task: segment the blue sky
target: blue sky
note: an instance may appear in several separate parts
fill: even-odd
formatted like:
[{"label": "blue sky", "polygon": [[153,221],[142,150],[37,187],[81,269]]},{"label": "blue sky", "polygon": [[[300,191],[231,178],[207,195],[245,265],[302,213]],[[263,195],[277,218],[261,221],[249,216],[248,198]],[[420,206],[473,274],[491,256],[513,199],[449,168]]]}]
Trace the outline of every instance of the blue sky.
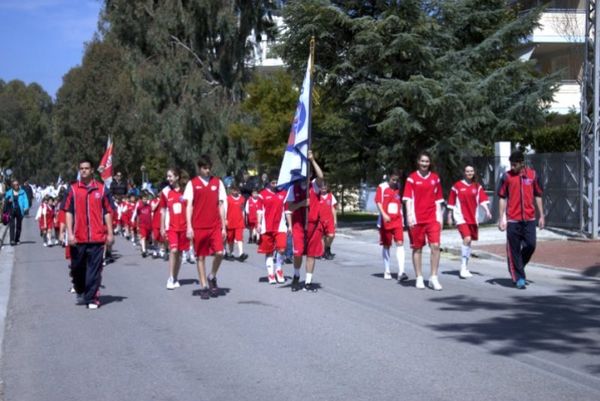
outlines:
[{"label": "blue sky", "polygon": [[91,40],[97,29],[98,16],[102,5],[102,0],[0,0],[0,79],[7,81],[19,79],[27,83],[38,82],[53,98],[61,85],[63,76],[71,68],[81,63],[85,42]]}]

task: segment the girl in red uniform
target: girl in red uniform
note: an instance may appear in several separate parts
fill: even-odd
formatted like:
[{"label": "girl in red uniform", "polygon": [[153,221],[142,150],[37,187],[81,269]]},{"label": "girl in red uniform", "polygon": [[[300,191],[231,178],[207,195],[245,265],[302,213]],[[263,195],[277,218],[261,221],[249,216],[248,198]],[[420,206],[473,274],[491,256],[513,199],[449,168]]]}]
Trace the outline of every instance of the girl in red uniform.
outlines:
[{"label": "girl in red uniform", "polygon": [[136,224],[138,228],[141,250],[141,254],[144,259],[147,255],[147,246],[151,240],[152,236],[152,211],[150,203],[150,193],[143,191],[141,198],[137,205],[132,219]]},{"label": "girl in red uniform", "polygon": [[190,249],[190,241],[186,235],[187,228],[186,219],[186,212],[187,202],[183,196],[183,189],[187,182],[187,178],[182,176],[182,172],[177,168],[170,168],[167,172],[167,180],[169,185],[162,190],[160,194],[161,222],[161,235],[168,240],[169,250],[170,254],[169,261],[169,276],[166,287],[169,291],[180,287],[178,280],[178,275],[180,270],[182,259],[182,252]]},{"label": "girl in red uniform", "polygon": [[428,284],[433,290],[443,290],[438,278],[440,254],[440,239],[443,220],[442,213],[443,194],[440,180],[437,174],[431,171],[431,156],[426,152],[421,152],[417,159],[418,170],[408,175],[403,194],[403,199],[406,205],[409,228],[409,237],[412,250],[413,263],[416,276],[416,288],[421,289],[425,288],[422,272],[422,248],[428,243],[431,250],[431,273]]},{"label": "girl in red uniform", "polygon": [[462,261],[459,276],[464,279],[472,276],[468,269],[468,262],[471,252],[471,243],[478,240],[478,219],[477,215],[478,207],[481,206],[485,211],[486,215],[486,219],[491,219],[491,214],[489,208],[489,199],[483,188],[475,179],[475,171],[474,167],[470,165],[466,165],[464,169],[464,178],[454,184],[450,192],[448,202],[448,207],[451,211],[448,215],[448,224],[452,226],[452,219],[453,217],[463,241],[461,249],[461,259]]},{"label": "girl in red uniform", "polygon": [[54,214],[52,206],[50,205],[50,201],[51,197],[45,196],[36,214],[36,220],[38,220],[41,235],[44,241],[43,244],[44,247],[52,246],[52,231],[54,227]]},{"label": "girl in red uniform", "polygon": [[227,210],[226,217],[227,235],[226,239],[228,250],[224,258],[227,260],[234,260],[233,251],[234,241],[237,246],[239,255],[238,260],[242,262],[248,258],[248,255],[243,252],[243,240],[244,218],[244,205],[245,199],[240,194],[239,188],[235,185],[230,188],[230,195],[227,196]]},{"label": "girl in red uniform", "polygon": [[260,205],[260,201],[258,191],[254,188],[251,195],[246,202],[245,206],[246,226],[249,232],[249,238],[248,243],[257,243],[259,235],[257,227],[258,222],[258,218],[257,213]]}]

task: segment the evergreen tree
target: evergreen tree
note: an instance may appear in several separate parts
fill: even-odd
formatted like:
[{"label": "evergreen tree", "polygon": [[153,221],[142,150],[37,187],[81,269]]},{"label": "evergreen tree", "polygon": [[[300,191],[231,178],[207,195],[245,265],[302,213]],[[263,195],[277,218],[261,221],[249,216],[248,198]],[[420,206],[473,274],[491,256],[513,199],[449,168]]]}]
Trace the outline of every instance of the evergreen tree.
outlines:
[{"label": "evergreen tree", "polygon": [[316,35],[316,78],[322,90],[321,97],[339,103],[337,118],[343,119],[350,128],[336,141],[338,151],[362,161],[364,175],[356,178],[374,177],[378,180],[383,169],[391,167],[414,168],[414,159],[420,150],[430,149],[443,177],[453,176],[464,157],[478,155],[498,140],[518,140],[544,121],[545,107],[552,99],[556,76],[542,77],[536,72],[534,62],[523,62],[516,57],[517,52],[537,24],[539,10],[519,15],[500,0],[427,1],[423,0],[348,2],[320,0],[290,1],[283,11],[287,28],[280,51],[285,60],[297,71],[301,71],[308,49],[308,37]]}]

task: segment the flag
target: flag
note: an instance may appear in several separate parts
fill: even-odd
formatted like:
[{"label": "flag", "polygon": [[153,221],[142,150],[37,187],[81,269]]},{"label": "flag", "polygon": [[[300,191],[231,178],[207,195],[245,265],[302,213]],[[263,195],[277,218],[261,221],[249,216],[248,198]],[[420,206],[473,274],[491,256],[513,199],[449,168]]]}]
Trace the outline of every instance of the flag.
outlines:
[{"label": "flag", "polygon": [[308,165],[307,155],[309,144],[310,132],[311,106],[311,87],[312,53],[308,59],[306,72],[303,84],[300,90],[300,95],[295,114],[292,124],[277,183],[278,188],[286,188],[292,185],[294,182],[307,179]]},{"label": "flag", "polygon": [[111,137],[109,135],[107,142],[106,150],[101,160],[98,170],[105,185],[108,186],[111,184],[113,175],[112,161],[113,151],[113,145]]}]

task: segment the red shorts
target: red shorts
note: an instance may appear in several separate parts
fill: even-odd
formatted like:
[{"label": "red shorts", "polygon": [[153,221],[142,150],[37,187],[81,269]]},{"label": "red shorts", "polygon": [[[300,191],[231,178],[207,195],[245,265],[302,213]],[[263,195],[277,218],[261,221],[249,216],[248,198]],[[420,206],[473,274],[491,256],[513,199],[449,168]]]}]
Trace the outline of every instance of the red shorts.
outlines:
[{"label": "red shorts", "polygon": [[380,236],[380,245],[386,247],[390,247],[392,244],[392,240],[396,243],[403,243],[403,227],[402,226],[398,227],[389,229],[384,229],[382,226],[379,230]]},{"label": "red shorts", "polygon": [[168,230],[166,233],[170,250],[187,251],[190,247],[190,240],[188,239],[185,231],[178,231]]},{"label": "red shorts", "polygon": [[416,224],[415,226],[409,228],[409,236],[412,249],[420,249],[424,247],[426,243],[433,244],[440,244],[441,232],[441,226],[439,222],[433,222],[429,223]]},{"label": "red shorts", "polygon": [[466,237],[471,237],[471,240],[476,241],[478,240],[478,225],[474,224],[458,224],[457,228],[463,239]]},{"label": "red shorts", "polygon": [[209,256],[218,252],[222,252],[224,248],[223,245],[223,239],[222,232],[220,227],[214,227],[216,228],[202,229],[194,229],[194,251],[197,256]]},{"label": "red shorts", "polygon": [[227,229],[227,237],[226,239],[228,244],[234,243],[234,239],[236,241],[243,241],[243,228],[236,228],[234,229]]},{"label": "red shorts", "polygon": [[322,221],[323,229],[323,234],[326,236],[332,236],[334,235],[336,231],[335,229],[335,225],[333,220]]},{"label": "red shorts", "polygon": [[152,228],[148,226],[139,226],[139,233],[140,239],[144,239],[149,240],[151,239],[152,232]]},{"label": "red shorts", "polygon": [[285,250],[287,245],[287,234],[284,232],[267,232],[262,234],[259,240],[257,252],[263,254],[270,254],[277,250]]},{"label": "red shorts", "polygon": [[257,221],[248,221],[247,226],[246,224],[247,228],[247,229],[251,230],[257,227]]},{"label": "red shorts", "polygon": [[[323,244],[323,225],[319,222],[309,222],[306,233],[303,226],[299,224],[295,224],[292,231],[293,237],[294,256],[299,256],[306,255],[310,257],[318,257],[322,256],[324,251]],[[309,238],[305,241],[305,235]]]},{"label": "red shorts", "polygon": [[164,242],[164,240],[161,235],[160,230],[160,228],[154,227],[152,229],[152,236],[153,240],[157,243]]},{"label": "red shorts", "polygon": [[45,225],[43,218],[40,218],[39,221],[39,226],[40,230],[45,230],[50,229],[48,230],[54,229],[54,223],[52,220],[48,220]]}]

